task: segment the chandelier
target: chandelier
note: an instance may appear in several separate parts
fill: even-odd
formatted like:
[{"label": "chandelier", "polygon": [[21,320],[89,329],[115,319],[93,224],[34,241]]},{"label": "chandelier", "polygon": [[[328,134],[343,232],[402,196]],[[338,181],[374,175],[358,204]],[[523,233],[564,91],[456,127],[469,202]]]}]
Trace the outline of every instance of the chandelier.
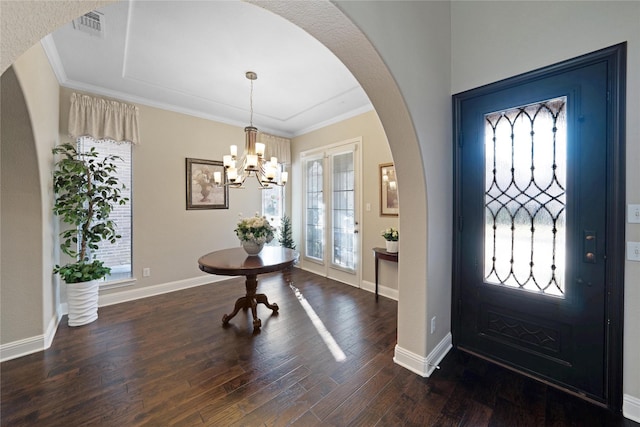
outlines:
[{"label": "chandelier", "polygon": [[258,129],[253,126],[253,83],[257,78],[257,74],[252,71],[248,71],[245,76],[250,82],[250,122],[249,126],[245,127],[245,148],[242,157],[238,160],[237,151],[237,145],[230,145],[230,155],[223,155],[223,164],[227,178],[227,183],[222,184],[222,177],[220,172],[214,172],[214,181],[218,187],[223,185],[235,188],[244,188],[244,183],[247,178],[253,174],[257,180],[261,189],[265,189],[270,188],[275,185],[280,186],[284,186],[288,179],[288,173],[284,171],[280,173],[280,182],[277,178],[279,169],[278,161],[276,157],[271,157],[268,161],[265,157],[265,143],[256,142]]}]

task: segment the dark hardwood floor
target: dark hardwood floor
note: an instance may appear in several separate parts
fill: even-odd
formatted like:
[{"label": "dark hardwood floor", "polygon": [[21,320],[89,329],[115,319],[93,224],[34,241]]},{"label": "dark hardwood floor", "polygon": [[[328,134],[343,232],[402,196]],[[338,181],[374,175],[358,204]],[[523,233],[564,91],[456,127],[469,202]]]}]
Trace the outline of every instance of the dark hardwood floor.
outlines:
[{"label": "dark hardwood floor", "polygon": [[291,288],[276,274],[259,277],[259,289],[280,306],[280,313],[271,317],[271,311],[259,305],[258,312],[263,324],[261,333],[253,335],[250,313],[240,312],[225,329],[221,324],[222,315],[230,312],[237,297],[244,293],[244,279],[237,279],[103,308],[96,323],[71,329],[63,318],[51,349],[1,364],[1,426],[197,426],[268,425],[329,426],[639,426],[633,422],[544,385],[468,355],[451,351],[431,378],[421,378],[392,362],[396,337],[396,302],[382,297],[377,304],[372,294],[295,269],[292,279],[348,358],[336,363]]}]

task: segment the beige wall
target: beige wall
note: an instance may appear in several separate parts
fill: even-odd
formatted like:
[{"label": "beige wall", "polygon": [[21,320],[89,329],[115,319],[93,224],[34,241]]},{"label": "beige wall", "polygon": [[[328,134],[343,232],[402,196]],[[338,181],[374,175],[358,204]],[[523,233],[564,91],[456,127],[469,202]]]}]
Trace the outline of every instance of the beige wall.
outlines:
[{"label": "beige wall", "polygon": [[[294,161],[292,168],[292,217],[294,221],[295,240],[302,243],[302,232],[301,227],[303,222],[302,199],[302,166],[299,153],[359,137],[362,138],[361,190],[362,220],[360,231],[362,242],[361,260],[362,264],[362,280],[374,284],[374,261],[371,248],[384,246],[384,240],[380,235],[381,230],[388,227],[398,227],[398,217],[382,217],[379,213],[379,177],[378,164],[388,163],[393,161],[384,129],[374,110],[349,119],[297,137],[292,140],[292,157]],[[397,290],[397,264],[382,262],[380,266],[379,285],[392,289]],[[365,210],[367,203],[372,207],[370,211]],[[306,267],[303,259],[302,266]]]},{"label": "beige wall", "polygon": [[[398,323],[398,342],[394,360],[422,374],[446,352],[446,341],[450,339],[451,295],[452,163],[450,73],[451,69],[450,46],[450,2],[438,1],[361,1],[336,2],[340,8],[365,33],[393,77],[392,83],[386,80],[383,73],[369,57],[362,59],[364,48],[358,45],[359,51],[340,58],[358,79],[371,99],[385,129],[398,174],[401,216],[400,225],[403,235],[400,245]],[[403,101],[396,104],[394,97],[396,84]],[[437,319],[435,331],[430,333],[429,324],[432,317]],[[411,121],[407,124],[403,113],[406,106],[411,116]]]},{"label": "beige wall", "polygon": [[[56,327],[58,285],[51,274],[56,255],[54,243],[55,225],[50,213],[52,203],[51,180],[52,148],[58,140],[58,83],[40,45],[36,44],[14,63],[13,72],[3,77],[2,140],[2,202],[2,336],[0,342],[10,342],[16,338],[43,336],[45,331]],[[38,189],[29,186],[34,179]],[[16,77],[20,88],[16,87]]]},{"label": "beige wall", "polygon": [[[252,215],[261,209],[260,193],[251,180],[246,190],[229,189],[229,209],[203,210],[186,210],[185,158],[221,160],[223,155],[228,153],[230,143],[235,143],[240,147],[244,146],[244,128],[224,124],[138,104],[141,144],[133,147],[133,180],[132,184],[133,218],[133,274],[137,279],[134,287],[127,290],[180,281],[206,275],[199,270],[196,260],[204,254],[216,250],[240,245],[234,231],[239,215]],[[62,88],[60,98],[60,118],[61,140],[65,140],[72,89]],[[151,277],[142,277],[142,268],[151,268]],[[102,292],[102,294],[122,292],[121,288]]]},{"label": "beige wall", "polygon": [[[452,92],[455,93],[587,53],[622,42],[627,41],[627,77],[626,164],[627,170],[626,203],[640,203],[640,86],[640,2],[473,2],[466,2],[452,2],[452,27],[453,67]],[[640,324],[640,263],[627,261],[625,267],[624,394],[640,397],[640,334],[636,325]],[[640,224],[626,224],[626,241],[640,241]],[[549,30],[540,31],[541,27]],[[497,25],[486,25],[493,22]]]},{"label": "beige wall", "polygon": [[42,269],[42,258],[40,242],[42,234],[40,211],[41,207],[35,146],[26,104],[14,70],[10,68],[2,76],[1,100],[2,104],[1,115],[2,126],[1,131],[1,179],[0,184],[1,207],[0,215],[2,232],[0,243],[1,247],[0,292],[0,332],[2,344],[42,334],[42,282],[40,273]]}]

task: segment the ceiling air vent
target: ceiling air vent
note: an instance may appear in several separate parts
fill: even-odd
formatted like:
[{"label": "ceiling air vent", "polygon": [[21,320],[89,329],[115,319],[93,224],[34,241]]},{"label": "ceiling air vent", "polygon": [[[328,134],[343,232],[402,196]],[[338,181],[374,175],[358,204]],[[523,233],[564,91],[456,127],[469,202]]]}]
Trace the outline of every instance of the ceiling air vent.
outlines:
[{"label": "ceiling air vent", "polygon": [[104,39],[105,31],[105,18],[103,14],[96,11],[92,11],[72,21],[74,29],[85,33],[90,35],[99,37]]}]

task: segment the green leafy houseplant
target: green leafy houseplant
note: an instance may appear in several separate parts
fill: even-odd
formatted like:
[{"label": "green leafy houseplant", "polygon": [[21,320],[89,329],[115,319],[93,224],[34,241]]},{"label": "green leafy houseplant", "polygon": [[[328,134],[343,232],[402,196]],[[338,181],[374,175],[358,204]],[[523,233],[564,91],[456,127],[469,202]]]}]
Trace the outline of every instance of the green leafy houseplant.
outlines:
[{"label": "green leafy houseplant", "polygon": [[110,273],[110,269],[97,259],[91,259],[90,250],[97,250],[102,240],[114,243],[120,236],[116,231],[116,225],[109,217],[115,204],[125,205],[128,199],[121,194],[124,188],[115,175],[117,171],[116,162],[122,160],[119,156],[108,155],[103,158],[94,148],[86,152],[79,152],[74,144],[65,143],[59,145],[52,150],[54,155],[60,155],[53,174],[53,186],[55,197],[53,212],[61,218],[63,222],[70,225],[69,229],[60,233],[61,241],[60,247],[63,253],[75,258],[75,262],[61,266],[56,264],[53,273],[59,273],[66,283],[79,283],[99,279]]},{"label": "green leafy houseplant", "polygon": [[398,241],[399,237],[399,233],[397,229],[392,227],[391,227],[381,231],[381,236],[387,241]]}]

